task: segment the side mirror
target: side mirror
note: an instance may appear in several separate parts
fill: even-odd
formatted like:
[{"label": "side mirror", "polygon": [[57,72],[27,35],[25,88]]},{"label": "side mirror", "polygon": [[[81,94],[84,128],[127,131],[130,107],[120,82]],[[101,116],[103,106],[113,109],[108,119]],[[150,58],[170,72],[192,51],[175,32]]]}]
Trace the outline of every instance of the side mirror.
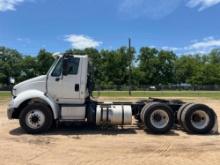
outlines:
[{"label": "side mirror", "polygon": [[15,84],[15,79],[12,77],[9,78],[9,83],[11,84]]},{"label": "side mirror", "polygon": [[69,69],[68,62],[68,58],[64,58],[63,61],[63,68],[62,73],[64,76],[68,75],[68,67]]}]

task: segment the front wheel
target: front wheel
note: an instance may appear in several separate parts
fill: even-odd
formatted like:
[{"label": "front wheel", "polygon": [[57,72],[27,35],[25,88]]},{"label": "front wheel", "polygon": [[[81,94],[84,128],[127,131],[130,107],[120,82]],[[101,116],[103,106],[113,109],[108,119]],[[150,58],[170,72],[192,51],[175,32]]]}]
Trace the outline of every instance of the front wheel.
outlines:
[{"label": "front wheel", "polygon": [[20,126],[24,129],[27,133],[34,134],[45,132],[51,128],[53,121],[53,116],[51,111],[50,108],[45,105],[41,103],[32,103],[34,104],[27,105],[22,111],[19,117]]}]

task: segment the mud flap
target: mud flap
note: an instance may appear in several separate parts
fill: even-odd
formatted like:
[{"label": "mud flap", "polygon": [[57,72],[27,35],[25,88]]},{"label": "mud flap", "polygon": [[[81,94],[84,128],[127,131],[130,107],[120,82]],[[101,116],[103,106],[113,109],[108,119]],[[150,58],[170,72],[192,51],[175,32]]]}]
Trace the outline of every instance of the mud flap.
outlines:
[{"label": "mud flap", "polygon": [[211,131],[212,134],[218,134],[219,133],[218,130],[218,119],[216,113],[215,115],[215,124],[212,130]]}]

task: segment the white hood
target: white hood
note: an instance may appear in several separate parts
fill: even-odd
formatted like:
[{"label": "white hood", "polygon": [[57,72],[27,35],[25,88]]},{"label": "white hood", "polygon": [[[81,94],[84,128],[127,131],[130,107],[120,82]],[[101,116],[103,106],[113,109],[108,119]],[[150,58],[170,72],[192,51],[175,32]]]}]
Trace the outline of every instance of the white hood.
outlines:
[{"label": "white hood", "polygon": [[44,92],[46,92],[46,75],[41,75],[43,76],[40,76],[24,81],[14,86],[14,92],[13,90],[14,95],[18,95],[20,93],[30,89],[34,89]]}]

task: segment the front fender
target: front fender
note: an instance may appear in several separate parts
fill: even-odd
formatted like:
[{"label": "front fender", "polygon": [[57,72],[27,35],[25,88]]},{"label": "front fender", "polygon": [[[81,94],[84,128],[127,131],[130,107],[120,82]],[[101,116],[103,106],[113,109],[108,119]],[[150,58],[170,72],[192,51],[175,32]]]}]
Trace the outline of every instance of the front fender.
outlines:
[{"label": "front fender", "polygon": [[55,101],[51,98],[50,97],[45,95],[42,91],[34,90],[28,90],[26,91],[25,91],[21,93],[19,93],[19,95],[14,99],[12,101],[10,104],[11,104],[11,107],[16,108],[17,108],[24,102],[31,99],[40,99],[47,103],[51,108],[53,112],[54,118],[55,119],[59,118],[58,117],[59,107],[57,103],[55,103]]}]

